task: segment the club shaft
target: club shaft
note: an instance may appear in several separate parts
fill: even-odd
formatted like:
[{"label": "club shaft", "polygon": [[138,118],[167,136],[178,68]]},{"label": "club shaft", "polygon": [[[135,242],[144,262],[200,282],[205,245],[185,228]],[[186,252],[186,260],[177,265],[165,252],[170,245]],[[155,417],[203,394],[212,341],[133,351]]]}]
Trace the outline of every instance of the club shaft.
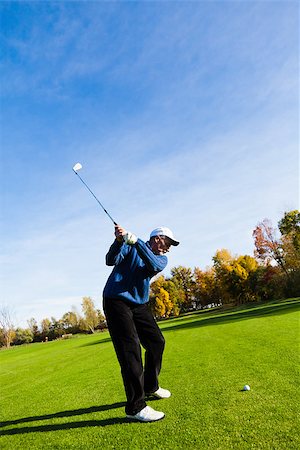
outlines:
[{"label": "club shaft", "polygon": [[90,192],[101,207],[103,210],[111,220],[116,227],[117,223],[115,221],[107,211],[105,208],[96,196],[85,182],[75,170],[73,169],[74,172],[79,178],[84,185],[89,191]]}]

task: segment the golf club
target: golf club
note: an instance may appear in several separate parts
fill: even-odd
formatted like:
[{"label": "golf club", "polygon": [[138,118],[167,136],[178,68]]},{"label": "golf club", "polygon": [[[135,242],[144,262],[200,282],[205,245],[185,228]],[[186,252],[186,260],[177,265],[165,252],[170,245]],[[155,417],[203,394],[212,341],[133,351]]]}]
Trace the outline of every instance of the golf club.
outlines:
[{"label": "golf club", "polygon": [[82,165],[80,163],[76,163],[73,168],[74,173],[78,176],[81,181],[93,196],[96,200],[103,210],[111,220],[114,224],[116,226],[118,225],[107,211],[99,200],[96,196],[84,181],[80,176],[78,173],[78,171],[82,169]]}]

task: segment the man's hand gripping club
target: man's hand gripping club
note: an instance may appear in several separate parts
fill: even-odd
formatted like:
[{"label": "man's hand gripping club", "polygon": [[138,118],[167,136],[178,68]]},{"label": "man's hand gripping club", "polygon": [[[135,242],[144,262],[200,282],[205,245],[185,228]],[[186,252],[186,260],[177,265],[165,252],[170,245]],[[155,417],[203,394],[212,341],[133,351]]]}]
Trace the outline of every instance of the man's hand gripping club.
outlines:
[{"label": "man's hand gripping club", "polygon": [[125,244],[132,245],[134,245],[137,241],[137,236],[130,232],[128,232],[122,227],[118,225],[116,225],[115,228],[115,235],[118,242],[125,242]]}]

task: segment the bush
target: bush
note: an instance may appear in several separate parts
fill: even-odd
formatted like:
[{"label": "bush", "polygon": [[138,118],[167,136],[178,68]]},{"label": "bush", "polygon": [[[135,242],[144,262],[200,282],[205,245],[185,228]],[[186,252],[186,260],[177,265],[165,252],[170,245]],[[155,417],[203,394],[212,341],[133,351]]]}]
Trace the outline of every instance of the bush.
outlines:
[{"label": "bush", "polygon": [[29,329],[25,329],[17,328],[15,331],[15,337],[13,340],[13,345],[29,344],[29,343],[33,342],[33,338],[34,338],[32,331]]}]

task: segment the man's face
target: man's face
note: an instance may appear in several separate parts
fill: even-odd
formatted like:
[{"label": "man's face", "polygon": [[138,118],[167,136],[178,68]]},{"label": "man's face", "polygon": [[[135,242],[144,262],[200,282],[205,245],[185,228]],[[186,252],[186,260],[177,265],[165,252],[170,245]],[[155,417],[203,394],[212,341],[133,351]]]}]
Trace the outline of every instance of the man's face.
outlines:
[{"label": "man's face", "polygon": [[152,251],[157,255],[162,255],[168,252],[171,246],[171,242],[169,238],[165,236],[155,236],[152,243],[151,244]]}]

